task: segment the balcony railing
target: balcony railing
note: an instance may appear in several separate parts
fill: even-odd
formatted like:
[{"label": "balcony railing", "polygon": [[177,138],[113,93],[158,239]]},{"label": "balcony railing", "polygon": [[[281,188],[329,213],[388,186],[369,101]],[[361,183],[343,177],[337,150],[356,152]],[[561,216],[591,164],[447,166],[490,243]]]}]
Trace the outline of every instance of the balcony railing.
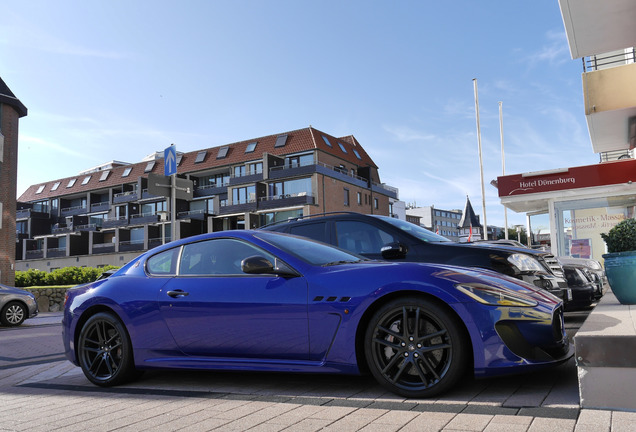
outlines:
[{"label": "balcony railing", "polygon": [[203,220],[205,216],[205,211],[201,209],[199,210],[194,210],[182,212],[177,213],[177,219],[192,219]]},{"label": "balcony railing", "polygon": [[636,48],[630,48],[625,50],[622,52],[616,52],[591,56],[582,58],[584,72],[588,72],[595,71],[636,62]]},{"label": "balcony railing", "polygon": [[624,149],[626,150],[620,150],[604,152],[599,153],[600,162],[605,162],[626,159],[630,159],[634,158],[634,150]]}]

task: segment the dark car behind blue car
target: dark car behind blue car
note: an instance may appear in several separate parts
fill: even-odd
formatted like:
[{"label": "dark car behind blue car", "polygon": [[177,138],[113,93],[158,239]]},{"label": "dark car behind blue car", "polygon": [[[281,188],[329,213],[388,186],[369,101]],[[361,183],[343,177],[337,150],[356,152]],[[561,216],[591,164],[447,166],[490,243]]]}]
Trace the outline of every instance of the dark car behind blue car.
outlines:
[{"label": "dark car behind blue car", "polygon": [[386,388],[405,397],[428,397],[450,389],[468,369],[480,378],[529,370],[560,363],[571,356],[573,350],[564,331],[561,301],[544,290],[494,272],[432,264],[371,261],[328,245],[289,235],[263,231],[226,231],[183,239],[148,251],[109,277],[68,291],[63,320],[63,337],[66,355],[95,385],[108,386],[124,383],[145,369],[170,368],[339,373],[356,374],[368,371]]}]

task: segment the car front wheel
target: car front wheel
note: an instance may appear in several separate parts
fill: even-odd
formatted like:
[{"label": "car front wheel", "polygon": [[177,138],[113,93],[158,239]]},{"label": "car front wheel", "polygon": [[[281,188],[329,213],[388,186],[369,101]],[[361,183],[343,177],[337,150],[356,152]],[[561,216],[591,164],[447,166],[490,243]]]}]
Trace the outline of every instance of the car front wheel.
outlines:
[{"label": "car front wheel", "polygon": [[461,378],[465,370],[470,345],[457,318],[435,303],[415,297],[394,300],[382,306],[370,320],[365,337],[365,355],[371,372],[379,383],[392,392],[407,397],[430,397],[448,390]]},{"label": "car front wheel", "polygon": [[127,331],[119,319],[109,313],[98,313],[87,320],[81,330],[77,346],[79,363],[86,377],[93,383],[97,385],[107,387],[121,384],[131,379],[135,373],[131,343]]},{"label": "car front wheel", "polygon": [[23,323],[27,316],[27,311],[26,307],[22,304],[18,302],[10,302],[3,308],[0,314],[0,322],[5,326],[18,326]]}]

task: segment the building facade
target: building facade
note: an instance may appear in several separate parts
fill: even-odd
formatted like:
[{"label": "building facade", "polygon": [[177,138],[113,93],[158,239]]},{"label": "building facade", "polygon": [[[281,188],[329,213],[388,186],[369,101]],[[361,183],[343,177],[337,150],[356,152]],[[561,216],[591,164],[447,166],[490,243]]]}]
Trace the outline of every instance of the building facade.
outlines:
[{"label": "building facade", "polygon": [[406,210],[407,218],[419,218],[419,224],[432,231],[454,241],[459,241],[459,223],[462,217],[462,210],[447,210],[435,208],[434,206],[424,206],[422,207],[411,207]]},{"label": "building facade", "polygon": [[27,109],[15,96],[0,77],[0,206],[0,283],[13,286],[15,274],[16,240],[16,198],[19,119],[27,115]]},{"label": "building facade", "polygon": [[170,208],[170,200],[156,193],[154,185],[168,182],[170,178],[160,177],[164,172],[164,152],[159,152],[138,163],[110,162],[73,176],[30,186],[18,200],[17,223],[17,270],[36,268],[46,270],[73,265],[82,266],[122,265],[141,252],[167,241],[203,233],[232,229],[255,228],[276,221],[304,215],[338,211],[352,211],[371,214],[389,215],[398,199],[397,189],[381,184],[377,166],[353,136],[338,138],[311,127],[185,153],[178,153],[176,159],[178,178],[192,186],[191,196],[177,196],[174,209]]},{"label": "building facade", "polygon": [[572,59],[581,59],[583,71],[581,77],[585,115],[593,152],[599,154],[599,163],[594,165],[571,167],[503,176],[498,178],[499,196],[503,205],[517,212],[525,212],[527,216],[527,229],[533,245],[548,244],[555,255],[594,259],[601,261],[606,248],[600,234],[605,233],[622,220],[636,217],[636,161],[633,157],[636,144],[636,72],[635,53],[636,29],[631,18],[636,15],[636,3],[628,0],[612,2],[578,1],[559,0]]}]

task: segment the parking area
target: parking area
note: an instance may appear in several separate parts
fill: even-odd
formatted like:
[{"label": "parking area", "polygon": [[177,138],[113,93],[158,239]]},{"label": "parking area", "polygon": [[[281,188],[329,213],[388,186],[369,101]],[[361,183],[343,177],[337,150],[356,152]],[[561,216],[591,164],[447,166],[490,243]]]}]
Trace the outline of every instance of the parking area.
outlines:
[{"label": "parking area", "polygon": [[[436,399],[417,400],[401,398],[382,389],[371,377],[240,372],[201,372],[177,371],[147,372],[138,380],[126,386],[106,389],[95,387],[86,380],[80,370],[64,360],[48,361],[11,367],[4,352],[0,351],[0,394],[0,430],[137,430],[254,430],[271,431],[292,430],[375,431],[424,431],[447,430],[488,431],[609,431],[628,430],[636,423],[636,413],[580,409],[577,374],[574,359],[547,371],[487,380],[466,379],[454,390]],[[55,315],[31,319],[24,328],[0,331],[0,339],[12,332],[34,331],[40,325],[56,332]],[[584,320],[585,313],[568,313],[566,328],[573,334]],[[26,339],[38,345],[38,336]]]}]

